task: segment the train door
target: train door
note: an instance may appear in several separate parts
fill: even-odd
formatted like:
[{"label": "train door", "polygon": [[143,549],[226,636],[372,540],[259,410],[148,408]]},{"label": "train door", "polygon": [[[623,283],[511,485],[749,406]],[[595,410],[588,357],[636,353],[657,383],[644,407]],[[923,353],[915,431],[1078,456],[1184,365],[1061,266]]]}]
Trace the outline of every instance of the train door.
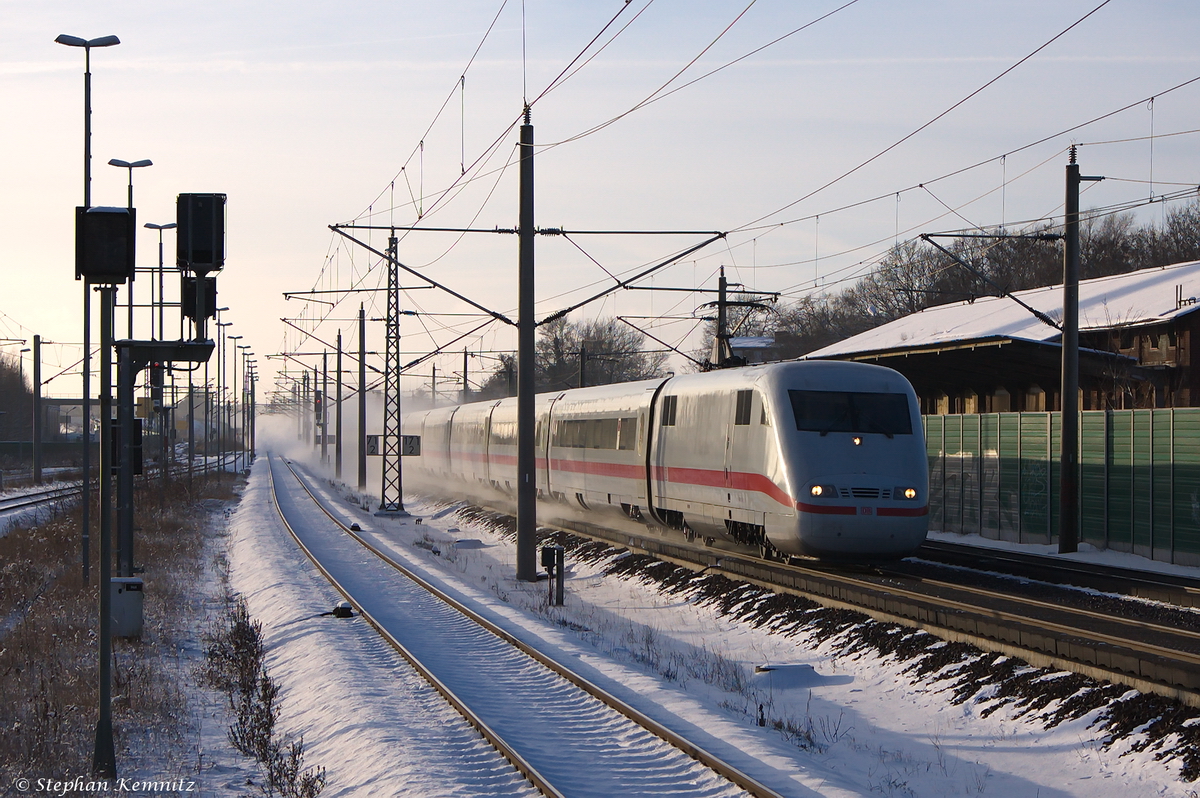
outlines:
[{"label": "train door", "polygon": [[539,495],[548,496],[553,495],[554,484],[553,471],[554,466],[551,456],[551,449],[553,425],[556,420],[554,414],[555,406],[566,394],[560,393],[539,406],[537,413],[535,460],[538,466],[535,470]]},{"label": "train door", "polygon": [[455,441],[453,433],[453,418],[458,409],[456,406],[441,422],[443,429],[443,446],[446,453],[445,466],[445,472],[449,475],[454,475],[459,470],[460,466],[459,459],[455,455],[454,449]]},{"label": "train door", "polygon": [[735,401],[729,405],[729,415],[726,427],[726,446],[724,467],[725,485],[727,489],[727,501],[744,508],[747,497],[732,497],[733,491],[745,491],[747,487],[747,477],[753,469],[754,433],[753,417],[754,401],[754,389],[745,389],[735,391]]},{"label": "train door", "polygon": [[725,489],[727,506],[724,519],[730,535],[741,542],[753,545],[761,544],[764,521],[760,480],[763,468],[762,425],[762,399],[753,388],[737,390],[729,409],[728,424],[726,428]]},{"label": "train door", "polygon": [[678,410],[679,396],[674,393],[658,395],[656,412],[651,415],[651,422],[655,427],[648,430],[649,450],[647,459],[649,475],[648,481],[652,488],[651,496],[647,499],[651,505],[666,508],[670,500],[676,498],[671,495],[668,466],[675,447],[676,428],[678,419]]}]

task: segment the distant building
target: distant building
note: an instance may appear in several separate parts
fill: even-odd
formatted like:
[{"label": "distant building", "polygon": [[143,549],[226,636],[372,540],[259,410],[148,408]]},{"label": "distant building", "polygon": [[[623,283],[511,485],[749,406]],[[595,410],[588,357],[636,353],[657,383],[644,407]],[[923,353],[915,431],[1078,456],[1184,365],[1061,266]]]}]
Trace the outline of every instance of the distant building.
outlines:
[{"label": "distant building", "polygon": [[782,354],[774,336],[733,336],[728,339],[731,352],[735,358],[741,358],[745,364],[750,365],[759,363],[777,361],[781,359]]},{"label": "distant building", "polygon": [[[972,301],[932,307],[808,354],[807,358],[863,361],[887,366],[904,374],[915,387],[925,414],[944,414],[1060,410],[1061,332],[1043,322],[1011,298],[987,297]],[[1079,288],[1081,409],[1115,409],[1200,406],[1200,371],[1192,356],[1192,338],[1200,339],[1200,261],[1081,281]],[[1021,301],[1057,321],[1062,317],[1062,285],[1014,292]]]}]

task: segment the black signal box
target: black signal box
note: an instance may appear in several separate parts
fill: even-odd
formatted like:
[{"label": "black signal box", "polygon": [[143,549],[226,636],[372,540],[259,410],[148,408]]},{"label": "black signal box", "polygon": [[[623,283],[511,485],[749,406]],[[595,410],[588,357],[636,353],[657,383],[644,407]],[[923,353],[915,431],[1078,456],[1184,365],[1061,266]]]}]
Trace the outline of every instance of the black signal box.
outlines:
[{"label": "black signal box", "polygon": [[226,194],[179,194],[177,200],[177,264],[180,268],[200,273],[222,270],[225,258],[225,216]]},{"label": "black signal box", "polygon": [[76,279],[86,279],[95,284],[122,284],[133,278],[135,261],[136,209],[109,207],[76,207]]},{"label": "black signal box", "polygon": [[[197,306],[196,290],[197,286],[197,277],[185,274],[182,277],[181,306],[183,315],[195,321]],[[205,277],[205,306],[204,313],[207,318],[216,317],[217,299],[216,276],[213,277]]]}]

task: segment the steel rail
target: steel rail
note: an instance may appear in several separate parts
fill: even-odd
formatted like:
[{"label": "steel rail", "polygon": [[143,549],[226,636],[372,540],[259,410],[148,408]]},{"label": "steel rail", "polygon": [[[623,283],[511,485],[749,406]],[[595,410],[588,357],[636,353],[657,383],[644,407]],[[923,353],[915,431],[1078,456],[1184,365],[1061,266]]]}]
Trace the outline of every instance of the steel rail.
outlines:
[{"label": "steel rail", "polygon": [[73,497],[81,492],[81,485],[70,485],[29,492],[0,498],[0,514],[20,509],[37,506],[55,501]]},{"label": "steel rail", "polygon": [[[980,614],[985,617],[1017,623],[1032,623],[1043,629],[1075,637],[1086,637],[1094,641],[1184,661],[1196,665],[1200,665],[1200,655],[1129,638],[1081,628],[1064,623],[1029,616],[923,592],[846,576],[844,581],[853,585],[920,601],[935,602],[941,607]],[[1152,629],[1183,637],[1200,638],[1196,633],[1166,627],[1142,621],[1132,621],[1079,608],[1014,595],[1000,591],[932,580],[921,579],[921,583],[977,595],[981,597],[1048,609],[1061,614],[1095,618],[1120,625]]]},{"label": "steel rail", "polygon": [[[1123,567],[1084,562],[1039,554],[948,542],[941,540],[927,540],[915,556],[920,559],[940,565],[960,566],[959,560],[967,558],[994,561],[1007,566],[1031,570],[1052,570],[1078,580],[1071,584],[1103,590],[1102,584],[1117,582],[1133,596],[1176,605],[1183,608],[1200,606],[1200,580],[1175,574],[1144,571]],[[963,566],[981,571],[978,566]]]},{"label": "steel rail", "polygon": [[783,798],[778,793],[689,740],[644,714],[530,645],[522,641],[380,551],[335,516],[315,496],[289,462],[283,461],[319,509],[344,532],[385,563],[473,621],[561,677],[643,728],[691,757],[757,798]]},{"label": "steel rail", "polygon": [[[1144,620],[1131,620],[1085,608],[1060,604],[1024,596],[1014,595],[995,590],[975,586],[920,577],[914,577],[895,571],[896,576],[917,580],[926,585],[970,593],[987,598],[995,598],[1064,613],[1082,616],[1106,622],[1159,632],[1163,634],[1187,638],[1200,641],[1200,631],[1179,627],[1168,626]],[[1162,649],[1171,652],[1172,656],[1186,655],[1194,657],[1195,661],[1200,665],[1200,655],[1193,655],[1172,649]],[[964,607],[977,608],[979,605],[963,604]],[[1122,639],[1113,637],[1108,643]],[[911,595],[922,595],[917,591]]]},{"label": "steel rail", "polygon": [[[1030,617],[995,610],[817,568],[758,559],[742,551],[698,546],[658,536],[635,534],[559,517],[548,525],[638,552],[693,570],[700,569],[776,591],[799,596],[827,607],[857,611],[877,620],[923,630],[942,639],[969,643],[983,650],[1024,659],[1032,665],[1067,670],[1171,698],[1200,709],[1200,656]],[[998,593],[992,596],[1015,601],[1020,598]],[[1060,605],[1053,605],[1055,610],[1070,611]],[[1121,620],[1106,615],[1108,622]]]},{"label": "steel rail", "polygon": [[[7,497],[0,498],[0,514],[79,497],[82,492],[82,484],[78,483],[73,485],[28,492]],[[195,469],[196,473],[204,474],[221,468],[230,461],[236,459],[236,454],[224,455],[220,463],[206,463]],[[188,470],[185,466],[170,469],[169,474],[175,478],[186,474]],[[156,478],[159,474],[158,470],[153,470],[143,475],[143,479]]]},{"label": "steel rail", "polygon": [[[473,727],[507,760],[542,793],[553,798],[565,798],[562,794],[464,702],[380,623],[367,611],[361,607],[341,584],[321,563],[299,537],[285,516],[277,496],[273,468],[268,453],[268,475],[271,497],[282,523],[295,542],[317,569],[344,598],[353,604],[359,613],[389,645],[393,647],[410,665],[425,680]],[[318,501],[286,459],[278,457],[293,475],[319,508],[323,510],[338,526],[344,528]]]}]

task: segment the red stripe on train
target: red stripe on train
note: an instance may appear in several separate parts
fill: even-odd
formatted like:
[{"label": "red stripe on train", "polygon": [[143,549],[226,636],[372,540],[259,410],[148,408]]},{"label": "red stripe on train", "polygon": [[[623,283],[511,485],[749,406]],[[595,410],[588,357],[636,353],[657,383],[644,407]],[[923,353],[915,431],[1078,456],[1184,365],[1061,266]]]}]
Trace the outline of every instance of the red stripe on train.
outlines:
[{"label": "red stripe on train", "polygon": [[876,515],[883,516],[914,517],[920,517],[928,514],[928,505],[918,508],[896,507],[881,507],[876,509]]},{"label": "red stripe on train", "polygon": [[[785,506],[794,506],[801,511],[816,514],[855,515],[859,513],[857,506],[817,505],[792,500],[791,496],[764,475],[746,472],[730,472],[726,483],[726,472],[706,469],[660,466],[652,466],[655,481],[675,484],[757,492],[765,495]],[[553,457],[553,471],[640,480],[645,477],[643,467],[639,465],[573,460]],[[873,507],[874,515],[894,517],[920,517],[928,514],[928,506],[918,508],[896,507]],[[497,465],[515,466],[517,457],[492,453],[490,461]],[[485,460],[481,454],[460,452],[456,457],[478,461]],[[545,458],[537,458],[537,468],[546,468]]]},{"label": "red stripe on train", "polygon": [[850,515],[858,515],[858,508],[854,506],[826,505],[815,505],[797,501],[796,506],[800,511],[815,514]]}]

